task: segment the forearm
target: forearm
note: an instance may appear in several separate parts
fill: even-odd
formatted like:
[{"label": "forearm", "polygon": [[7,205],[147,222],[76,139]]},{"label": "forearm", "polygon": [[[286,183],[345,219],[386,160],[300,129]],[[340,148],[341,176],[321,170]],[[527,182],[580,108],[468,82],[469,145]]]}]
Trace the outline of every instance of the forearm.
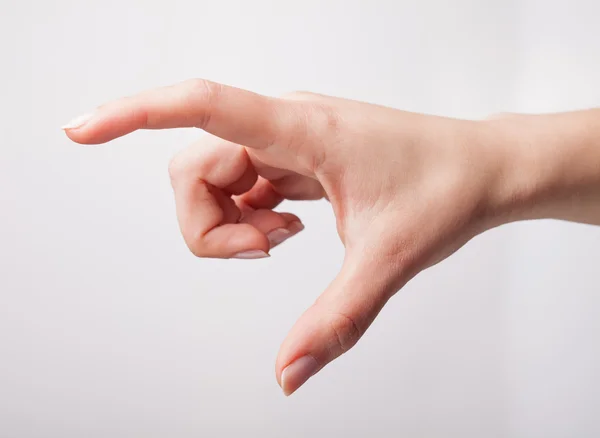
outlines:
[{"label": "forearm", "polygon": [[549,218],[573,221],[600,225],[600,108],[567,113],[540,115],[516,115],[484,122],[487,141],[497,151],[502,167],[501,176],[492,205],[501,223],[519,220]]}]

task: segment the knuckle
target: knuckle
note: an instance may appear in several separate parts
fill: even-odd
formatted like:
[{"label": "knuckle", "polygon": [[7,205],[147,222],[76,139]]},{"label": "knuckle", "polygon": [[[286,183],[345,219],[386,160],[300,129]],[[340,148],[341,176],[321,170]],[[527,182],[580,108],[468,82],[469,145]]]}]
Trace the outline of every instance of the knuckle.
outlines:
[{"label": "knuckle", "polygon": [[200,258],[207,256],[206,247],[203,242],[204,242],[204,233],[196,232],[188,232],[184,234],[184,239],[188,248],[193,255]]},{"label": "knuckle", "polygon": [[304,113],[303,117],[298,118],[304,122],[304,128],[302,140],[312,146],[311,162],[309,164],[310,169],[316,174],[325,162],[329,151],[335,150],[337,145],[343,138],[342,132],[344,124],[337,109],[329,104],[320,102],[316,102],[308,105],[303,105],[303,109]]},{"label": "knuckle", "polygon": [[309,115],[304,108],[296,106],[286,107],[285,114],[280,118],[286,121],[282,124],[285,128],[281,130],[286,133],[286,142],[277,141],[280,145],[290,149],[296,149],[307,143],[308,130],[309,124]]},{"label": "knuckle", "polygon": [[350,350],[355,345],[362,335],[362,332],[355,320],[349,315],[339,311],[329,314],[328,325],[332,332],[333,342],[339,350],[340,354]]},{"label": "knuckle", "polygon": [[196,78],[197,79],[190,79],[184,82],[187,91],[191,94],[199,94],[205,96],[209,95],[214,92],[218,88],[218,84],[208,80]]},{"label": "knuckle", "polygon": [[197,123],[197,127],[204,129],[209,125],[212,112],[211,110],[215,105],[222,91],[223,87],[221,84],[203,79],[192,79],[185,82],[186,94],[192,105],[196,104],[203,109],[202,113]]},{"label": "knuckle", "polygon": [[168,168],[169,175],[172,181],[179,179],[181,175],[183,175],[186,171],[187,166],[185,160],[182,159],[180,155],[176,155],[171,159],[169,163]]},{"label": "knuckle", "polygon": [[343,122],[339,113],[336,108],[326,104],[322,104],[318,106],[318,112],[321,118],[320,123],[325,137],[329,140],[334,139],[338,137],[342,128]]}]

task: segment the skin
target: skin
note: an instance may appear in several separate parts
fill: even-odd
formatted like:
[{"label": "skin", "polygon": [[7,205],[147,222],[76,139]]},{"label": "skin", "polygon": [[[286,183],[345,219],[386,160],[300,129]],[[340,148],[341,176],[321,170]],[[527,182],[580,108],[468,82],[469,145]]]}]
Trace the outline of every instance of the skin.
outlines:
[{"label": "skin", "polygon": [[267,97],[203,80],[192,80],[101,105],[95,112],[64,126],[69,139],[82,144],[100,144],[140,129],[196,127],[211,134],[175,157],[169,166],[181,231],[192,253],[199,257],[226,258],[260,258],[304,227],[297,216],[272,210],[284,200],[330,200],[336,219],[338,233],[345,247],[344,263],[337,277],[295,324],[280,349],[276,364],[276,378],[287,396],[327,364],[354,346],[386,303],[399,290],[418,273],[449,256],[477,234],[510,221],[551,217],[600,225],[600,110],[548,115],[503,115],[483,121],[460,120],[412,113],[359,102],[306,93],[293,93],[282,98]]}]

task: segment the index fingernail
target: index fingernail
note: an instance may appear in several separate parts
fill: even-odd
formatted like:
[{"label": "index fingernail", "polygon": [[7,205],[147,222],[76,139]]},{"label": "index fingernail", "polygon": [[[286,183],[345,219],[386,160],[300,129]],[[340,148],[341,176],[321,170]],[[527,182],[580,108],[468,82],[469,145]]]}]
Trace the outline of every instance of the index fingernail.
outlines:
[{"label": "index fingernail", "polygon": [[92,113],[89,113],[82,115],[75,118],[70,121],[66,124],[61,127],[61,129],[66,130],[79,128],[83,126],[85,124],[92,118],[93,114]]}]

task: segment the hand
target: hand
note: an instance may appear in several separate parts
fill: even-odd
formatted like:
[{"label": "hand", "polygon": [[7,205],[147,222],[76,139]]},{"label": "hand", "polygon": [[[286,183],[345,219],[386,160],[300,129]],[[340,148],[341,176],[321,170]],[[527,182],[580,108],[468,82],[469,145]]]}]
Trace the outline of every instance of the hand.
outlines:
[{"label": "hand", "polygon": [[419,272],[450,255],[477,234],[494,225],[507,196],[502,177],[508,164],[504,150],[490,142],[483,123],[409,113],[374,105],[300,92],[281,98],[271,98],[199,79],[125,98],[100,107],[91,115],[76,119],[64,128],[73,141],[88,144],[102,143],[139,129],[197,127],[215,135],[191,146],[172,160],[170,170],[181,231],[190,250],[199,257],[254,258],[267,256],[271,248],[304,228],[297,216],[272,211],[282,200],[313,200],[325,197],[330,201],[337,220],[337,231],[346,249],[342,270],[312,307],[300,318],[282,345],[276,364],[276,378],[288,396],[324,366],[354,346],[390,297]]}]

